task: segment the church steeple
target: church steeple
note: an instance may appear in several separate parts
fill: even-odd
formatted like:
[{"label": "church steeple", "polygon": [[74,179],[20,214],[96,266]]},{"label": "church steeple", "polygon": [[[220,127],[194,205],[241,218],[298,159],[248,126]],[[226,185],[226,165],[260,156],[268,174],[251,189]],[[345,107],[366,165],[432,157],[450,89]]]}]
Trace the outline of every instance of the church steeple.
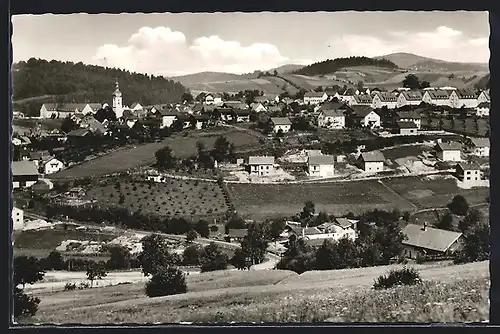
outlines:
[{"label": "church steeple", "polygon": [[116,78],[115,85],[115,90],[113,94],[113,110],[115,113],[117,118],[118,118],[122,117],[123,113],[122,93],[120,92],[119,87],[118,81]]},{"label": "church steeple", "polygon": [[121,95],[121,93],[119,89],[119,84],[117,78],[115,81],[115,90],[113,94],[115,96],[120,97]]}]

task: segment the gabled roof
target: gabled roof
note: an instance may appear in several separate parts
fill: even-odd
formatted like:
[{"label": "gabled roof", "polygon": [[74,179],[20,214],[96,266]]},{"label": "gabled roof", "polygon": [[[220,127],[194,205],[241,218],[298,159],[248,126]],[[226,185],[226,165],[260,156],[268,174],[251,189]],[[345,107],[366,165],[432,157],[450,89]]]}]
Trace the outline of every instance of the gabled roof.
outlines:
[{"label": "gabled roof", "polygon": [[402,244],[430,250],[444,252],[448,250],[452,244],[456,242],[462,235],[463,233],[428,227],[424,230],[422,226],[414,224],[408,224],[403,229],[403,233],[409,238],[401,243],[404,243]]},{"label": "gabled roof", "polygon": [[38,175],[38,172],[36,164],[32,161],[13,161],[11,165],[12,172],[13,176],[35,175]]},{"label": "gabled roof", "polygon": [[490,142],[489,138],[470,138],[470,140],[475,147],[490,147]]},{"label": "gabled roof", "polygon": [[480,170],[480,167],[478,163],[474,162],[461,162],[456,165],[456,166],[461,168],[461,169],[465,171],[470,170]]},{"label": "gabled roof", "polygon": [[334,156],[330,155],[313,155],[308,157],[308,164],[313,165],[333,165],[334,163]]},{"label": "gabled roof", "polygon": [[490,108],[490,103],[488,102],[482,102],[478,104],[478,108]]},{"label": "gabled roof", "polygon": [[355,224],[356,224],[356,221],[350,220],[346,218],[340,217],[342,218],[335,218],[336,224],[341,227],[345,229],[351,227]]},{"label": "gabled roof", "polygon": [[454,151],[461,150],[461,144],[456,142],[445,143],[441,142],[442,143],[437,143],[436,148],[437,149],[441,151]]},{"label": "gabled roof", "polygon": [[251,104],[251,106],[252,110],[256,111],[259,106],[261,106],[265,108],[260,102],[255,102]]},{"label": "gabled roof", "polygon": [[235,238],[243,238],[247,235],[248,231],[248,229],[244,228],[246,229],[229,229],[228,232],[228,236]]},{"label": "gabled roof", "polygon": [[294,233],[300,236],[303,234],[306,236],[311,235],[323,234],[324,233],[317,228],[315,227],[305,227],[307,228],[299,227],[293,227],[291,228]]},{"label": "gabled roof", "polygon": [[418,128],[416,124],[412,121],[408,121],[402,122],[403,121],[398,121],[397,124],[398,128],[403,129],[416,129]]},{"label": "gabled roof", "polygon": [[243,109],[243,110],[248,108],[249,107],[247,104],[240,101],[225,101],[222,105],[223,107],[227,107],[235,109]]},{"label": "gabled roof", "polygon": [[289,118],[287,117],[271,117],[271,122],[275,125],[290,125],[292,124]]},{"label": "gabled roof", "polygon": [[442,90],[428,90],[427,92],[432,100],[444,100],[449,99],[450,95],[451,95],[452,91]]},{"label": "gabled roof", "polygon": [[353,96],[356,102],[359,103],[372,103],[372,98],[371,96],[367,94],[362,94],[364,95],[355,95]]},{"label": "gabled roof", "polygon": [[372,112],[374,112],[374,110],[369,106],[358,105],[354,105],[350,107],[353,111],[356,117],[360,117],[363,118],[365,117]]},{"label": "gabled roof", "polygon": [[131,105],[131,109],[133,109],[138,106],[139,106],[141,105],[137,102],[135,102]]},{"label": "gabled roof", "polygon": [[376,151],[366,152],[361,153],[361,154],[360,158],[365,162],[384,162],[385,160],[383,153],[377,150]]},{"label": "gabled roof", "polygon": [[249,158],[249,162],[247,162],[251,165],[259,165],[274,164],[275,158],[272,156],[250,156]]},{"label": "gabled roof", "polygon": [[279,106],[268,106],[267,109],[268,112],[281,112],[282,110],[283,109]]},{"label": "gabled roof", "polygon": [[343,112],[340,110],[324,110],[319,112],[322,113],[327,117],[345,117]]},{"label": "gabled roof", "polygon": [[326,102],[321,105],[318,110],[319,111],[337,110],[342,109],[347,109],[348,107],[345,103],[337,102],[333,102],[329,101],[331,102]]},{"label": "gabled roof", "polygon": [[91,133],[91,131],[87,129],[78,129],[70,131],[67,135],[69,137],[71,136],[76,137],[82,137],[90,133]]},{"label": "gabled roof", "polygon": [[322,97],[327,93],[323,92],[306,92],[304,95],[304,97],[318,97],[316,98]]},{"label": "gabled roof", "polygon": [[490,101],[490,96],[489,91],[485,91],[487,90],[481,92],[481,94],[485,96],[488,101]]},{"label": "gabled roof", "polygon": [[377,92],[375,95],[379,97],[382,102],[396,102],[397,100],[397,94],[390,92]]},{"label": "gabled roof", "polygon": [[412,111],[400,111],[396,112],[397,117],[400,119],[421,119],[421,118],[420,114],[416,111],[414,110],[410,110]]},{"label": "gabled roof", "polygon": [[474,90],[468,89],[458,89],[455,91],[460,100],[461,99],[477,99],[478,95]]},{"label": "gabled roof", "polygon": [[418,101],[422,100],[422,94],[420,91],[416,90],[408,90],[410,91],[405,91],[401,92],[401,93],[407,101]]},{"label": "gabled roof", "polygon": [[234,113],[239,116],[245,116],[250,115],[251,112],[248,110],[237,109],[233,110]]}]

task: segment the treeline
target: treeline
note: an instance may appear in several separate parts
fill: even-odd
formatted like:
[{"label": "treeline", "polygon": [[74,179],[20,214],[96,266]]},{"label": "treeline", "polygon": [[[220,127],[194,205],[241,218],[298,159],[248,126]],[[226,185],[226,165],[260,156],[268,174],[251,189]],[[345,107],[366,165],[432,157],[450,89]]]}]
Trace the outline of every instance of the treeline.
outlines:
[{"label": "treeline", "polygon": [[[62,103],[67,102],[91,102],[102,103],[107,102],[111,105],[112,95],[115,88],[115,81],[118,80],[123,97],[124,106],[137,102],[146,105],[176,102],[180,101],[182,96],[187,90],[182,84],[158,76],[135,73],[119,69],[88,65],[82,63],[64,62],[53,60],[49,62],[43,59],[30,58],[27,62],[22,61],[13,65],[13,99],[17,100],[46,95],[53,95],[57,97],[48,97],[44,102]],[[27,102],[26,105],[38,105],[38,111],[42,103],[38,101]]]},{"label": "treeline", "polygon": [[293,74],[306,75],[312,76],[315,75],[321,75],[333,73],[340,69],[345,67],[358,66],[376,66],[388,68],[397,68],[397,65],[390,61],[386,59],[375,59],[366,57],[354,57],[330,59],[320,62],[315,63],[304,67],[300,69],[293,72]]}]

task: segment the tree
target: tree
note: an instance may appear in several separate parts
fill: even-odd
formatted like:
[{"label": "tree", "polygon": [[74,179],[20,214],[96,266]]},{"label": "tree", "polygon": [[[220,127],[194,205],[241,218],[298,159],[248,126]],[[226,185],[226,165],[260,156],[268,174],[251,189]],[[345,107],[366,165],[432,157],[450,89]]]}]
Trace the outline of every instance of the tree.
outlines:
[{"label": "tree", "polygon": [[248,230],[247,234],[243,239],[241,243],[241,247],[246,257],[250,260],[252,264],[257,264],[261,263],[264,259],[267,251],[269,240],[269,236],[268,225],[264,224],[257,224],[253,223],[248,226]]},{"label": "tree", "polygon": [[193,102],[193,96],[189,93],[185,92],[187,93],[183,93],[181,97],[181,101],[189,103]]},{"label": "tree", "polygon": [[141,263],[142,271],[145,276],[149,275],[153,275],[157,272],[162,268],[168,267],[176,264],[175,257],[170,254],[168,250],[168,246],[166,238],[164,236],[157,234],[153,234],[143,238],[141,242],[142,244],[142,251],[139,257],[139,262]]},{"label": "tree", "polygon": [[278,76],[278,71],[275,69],[273,72],[274,77],[275,76]]},{"label": "tree", "polygon": [[199,233],[201,237],[206,238],[208,238],[210,233],[210,230],[208,221],[204,220],[200,220],[196,223],[195,227],[195,231]]},{"label": "tree", "polygon": [[472,227],[466,232],[465,237],[465,241],[462,249],[456,254],[454,259],[455,263],[471,262],[488,260],[490,255],[490,227],[488,222],[483,221]]},{"label": "tree", "polygon": [[19,256],[14,258],[14,282],[15,286],[22,285],[23,290],[26,284],[32,284],[38,281],[43,279],[45,272],[42,268],[40,263],[35,257]]},{"label": "tree", "polygon": [[23,290],[16,287],[14,293],[14,318],[19,319],[26,316],[33,316],[36,314],[40,300],[39,298],[26,295]]},{"label": "tree", "polygon": [[131,254],[129,250],[125,247],[120,245],[112,245],[108,250],[110,257],[106,264],[107,268],[112,269],[119,269],[130,268],[131,264]]},{"label": "tree", "polygon": [[466,199],[461,195],[456,195],[452,200],[452,202],[447,205],[448,209],[454,214],[460,216],[465,216],[467,213],[469,209],[469,205]]},{"label": "tree", "polygon": [[68,133],[78,128],[78,127],[75,121],[73,121],[70,117],[66,117],[62,123],[61,126],[61,131],[65,133]]},{"label": "tree", "polygon": [[311,201],[306,201],[304,205],[303,209],[300,215],[300,217],[308,222],[310,218],[314,215],[315,211],[315,204]]},{"label": "tree", "polygon": [[232,214],[225,226],[225,233],[227,234],[229,233],[229,229],[242,229],[246,228],[246,223],[239,215],[235,213],[236,214]]},{"label": "tree", "polygon": [[60,252],[59,252],[55,250],[50,252],[46,260],[46,269],[53,270],[64,270],[66,265],[64,259]]},{"label": "tree", "polygon": [[437,228],[446,230],[453,231],[454,228],[453,223],[453,215],[449,212],[446,213],[446,214],[442,216],[440,220],[436,225]]},{"label": "tree", "polygon": [[428,87],[430,87],[430,83],[427,81],[422,81],[420,84],[420,89],[430,88]]},{"label": "tree", "polygon": [[93,285],[93,281],[97,279],[101,279],[107,276],[106,270],[104,266],[99,263],[93,262],[87,266],[87,270],[86,273],[87,279],[91,281],[91,288]]},{"label": "tree", "polygon": [[200,258],[203,251],[203,250],[199,245],[193,244],[184,249],[183,256],[183,260],[182,260],[184,265],[199,265],[200,263]]},{"label": "tree", "polygon": [[155,152],[156,162],[157,166],[165,170],[168,170],[174,168],[176,164],[176,159],[173,154],[172,150],[167,146],[165,146]]},{"label": "tree", "polygon": [[468,211],[468,212],[466,216],[459,222],[458,227],[459,231],[465,234],[480,222],[484,219],[483,214],[478,210],[474,208],[473,208]]},{"label": "tree", "polygon": [[187,286],[185,278],[185,274],[177,268],[173,267],[162,267],[158,272],[153,275],[149,282],[146,283],[145,292],[148,297],[155,297],[171,295],[185,293],[187,290]]},{"label": "tree", "polygon": [[354,242],[346,237],[345,237],[333,243],[326,240],[320,248],[316,252],[316,268],[320,270],[342,269],[356,267],[358,266],[358,261],[357,248]]},{"label": "tree", "polygon": [[234,253],[233,257],[230,259],[230,263],[235,267],[240,270],[248,269],[251,267],[251,263],[248,259],[245,253],[242,249],[243,248],[238,248]]},{"label": "tree", "polygon": [[420,82],[417,76],[413,74],[408,74],[403,81],[403,87],[413,89],[411,90],[419,89],[421,88],[420,83]]},{"label": "tree", "polygon": [[198,235],[195,230],[192,229],[188,231],[186,235],[186,241],[189,243],[195,240],[198,236]]},{"label": "tree", "polygon": [[102,123],[105,120],[111,121],[115,121],[117,120],[116,115],[111,106],[106,106],[106,107],[99,109],[94,116],[95,119]]},{"label": "tree", "polygon": [[360,92],[364,91],[364,85],[363,81],[359,81],[357,84],[357,88]]},{"label": "tree", "polygon": [[212,156],[215,160],[219,162],[231,160],[233,157],[234,146],[228,141],[226,137],[222,136],[220,136],[216,139],[212,152]]},{"label": "tree", "polygon": [[270,222],[269,227],[269,235],[271,240],[275,240],[279,238],[280,234],[285,231],[286,225],[284,219],[275,219]]},{"label": "tree", "polygon": [[217,244],[212,241],[209,245],[205,246],[202,253],[200,258],[201,268],[201,272],[205,272],[219,270],[223,270],[227,268],[228,260],[227,256],[223,253]]}]

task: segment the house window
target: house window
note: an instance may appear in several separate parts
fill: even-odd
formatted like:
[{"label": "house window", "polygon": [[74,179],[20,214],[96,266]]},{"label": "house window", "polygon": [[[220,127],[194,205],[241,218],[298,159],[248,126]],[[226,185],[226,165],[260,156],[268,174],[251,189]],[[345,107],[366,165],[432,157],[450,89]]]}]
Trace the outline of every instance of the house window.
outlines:
[{"label": "house window", "polygon": [[467,176],[468,175],[471,174],[471,171],[466,171]]},{"label": "house window", "polygon": [[470,180],[471,180],[471,177],[468,177],[465,179]]},{"label": "house window", "polygon": [[263,166],[260,166],[260,169],[263,170],[264,169]]},{"label": "house window", "polygon": [[269,170],[269,166],[266,166],[266,169]]},{"label": "house window", "polygon": [[21,187],[25,187],[26,185],[26,181],[19,181],[19,186]]}]

